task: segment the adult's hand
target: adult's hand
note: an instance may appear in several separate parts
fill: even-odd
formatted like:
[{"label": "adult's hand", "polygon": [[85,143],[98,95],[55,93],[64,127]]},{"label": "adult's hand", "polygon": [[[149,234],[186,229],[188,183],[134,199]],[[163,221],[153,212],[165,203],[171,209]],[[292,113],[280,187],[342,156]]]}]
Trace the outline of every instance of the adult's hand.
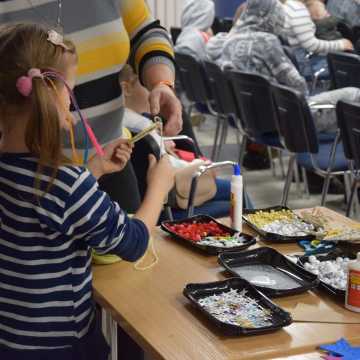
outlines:
[{"label": "adult's hand", "polygon": [[182,127],[182,107],[180,102],[176,96],[174,92],[168,85],[161,84],[154,87],[151,91],[149,96],[150,108],[152,115],[162,115],[166,120],[164,131],[164,135],[168,136],[172,136],[176,135],[181,131]]}]

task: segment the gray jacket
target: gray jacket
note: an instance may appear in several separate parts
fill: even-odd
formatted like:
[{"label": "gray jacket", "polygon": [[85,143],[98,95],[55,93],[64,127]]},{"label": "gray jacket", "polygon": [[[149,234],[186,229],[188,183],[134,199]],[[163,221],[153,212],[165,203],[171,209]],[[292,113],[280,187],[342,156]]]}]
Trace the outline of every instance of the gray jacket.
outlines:
[{"label": "gray jacket", "polygon": [[215,16],[215,6],[213,0],[184,0],[184,3],[181,21],[182,31],[176,42],[175,51],[184,54],[190,55],[194,57],[198,60],[204,60],[206,57],[206,37],[201,33],[208,30],[213,24]]},{"label": "gray jacket", "polygon": [[276,0],[248,0],[248,5],[245,11],[232,29],[224,45],[221,59],[219,63],[223,68],[228,67],[241,71],[257,73],[264,75],[279,83],[293,88],[307,94],[308,90],[305,80],[299,73],[293,64],[284,52],[279,37],[284,36],[286,31],[285,22],[286,17],[281,3]]}]

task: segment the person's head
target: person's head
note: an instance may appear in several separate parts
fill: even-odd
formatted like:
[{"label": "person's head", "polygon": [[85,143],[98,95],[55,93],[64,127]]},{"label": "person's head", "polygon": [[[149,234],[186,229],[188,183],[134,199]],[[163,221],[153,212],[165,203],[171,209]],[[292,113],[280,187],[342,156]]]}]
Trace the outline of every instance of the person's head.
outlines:
[{"label": "person's head", "polygon": [[189,27],[196,28],[196,29],[204,32],[208,32],[214,22],[215,16],[215,3],[211,0],[184,0],[184,2],[181,20],[181,25],[182,29]]},{"label": "person's head", "polygon": [[64,78],[70,86],[74,86],[77,58],[74,45],[69,41],[65,41],[60,45],[56,45],[47,39],[51,34],[47,29],[36,24],[17,23],[0,27],[0,120],[3,136],[10,133],[15,127],[23,129],[24,141],[29,152],[38,157],[40,166],[51,165],[56,169],[63,160],[62,149],[61,128],[69,113],[70,100],[68,92],[60,78],[55,76],[45,76],[46,73],[58,74]]},{"label": "person's head", "polygon": [[284,35],[286,15],[283,6],[279,0],[248,0],[246,7],[240,18],[234,26],[232,30],[232,34],[242,33],[243,31],[254,32],[265,32],[280,36]]},{"label": "person's head", "polygon": [[327,11],[326,6],[321,0],[306,0],[302,1],[306,6],[308,9],[312,19],[315,20],[319,20],[330,16],[329,12]]},{"label": "person's head", "polygon": [[137,75],[133,69],[130,65],[126,64],[121,71],[119,75],[119,80],[121,87],[126,107],[136,112],[141,113],[150,113],[149,92],[141,83]]}]

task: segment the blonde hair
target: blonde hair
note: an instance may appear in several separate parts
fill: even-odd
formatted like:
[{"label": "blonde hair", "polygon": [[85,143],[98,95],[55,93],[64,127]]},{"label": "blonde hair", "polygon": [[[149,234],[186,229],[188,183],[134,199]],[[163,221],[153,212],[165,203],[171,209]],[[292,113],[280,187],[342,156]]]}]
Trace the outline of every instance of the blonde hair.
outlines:
[{"label": "blonde hair", "polygon": [[[66,161],[62,153],[62,141],[58,109],[57,104],[58,99],[48,80],[39,78],[33,78],[31,94],[27,98],[20,94],[16,86],[17,80],[28,73],[29,69],[36,68],[42,71],[50,70],[58,73],[65,77],[66,70],[69,65],[77,62],[75,47],[70,41],[64,40],[67,49],[59,45],[55,45],[48,40],[48,29],[36,24],[17,23],[0,27],[0,95],[1,121],[4,128],[11,129],[11,120],[6,116],[10,109],[18,109],[30,107],[31,114],[25,130],[25,142],[31,154],[38,158],[38,173],[43,173],[47,167],[53,169],[51,185],[56,175],[58,167]],[[64,85],[59,79],[51,79],[59,90]]]}]

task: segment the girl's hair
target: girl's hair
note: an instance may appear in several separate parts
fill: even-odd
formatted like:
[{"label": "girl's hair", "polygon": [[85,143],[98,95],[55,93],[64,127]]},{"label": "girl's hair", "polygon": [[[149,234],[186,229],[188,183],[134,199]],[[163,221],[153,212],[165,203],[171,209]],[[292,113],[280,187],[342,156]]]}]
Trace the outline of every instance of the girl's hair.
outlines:
[{"label": "girl's hair", "polygon": [[57,169],[65,160],[62,151],[62,140],[58,109],[60,100],[51,85],[51,80],[58,90],[65,84],[57,79],[50,80],[33,77],[31,94],[27,97],[20,94],[16,86],[17,81],[21,76],[26,76],[29,70],[35,68],[44,71],[54,71],[65,77],[66,70],[70,64],[76,64],[77,59],[74,44],[67,40],[63,41],[66,46],[56,45],[48,40],[48,29],[36,24],[17,23],[0,27],[0,94],[1,124],[3,128],[11,131],[11,114],[16,114],[17,109],[29,109],[31,115],[25,130],[25,141],[30,153],[38,158],[38,172],[43,173],[47,167],[53,168],[51,184],[56,174]]}]

